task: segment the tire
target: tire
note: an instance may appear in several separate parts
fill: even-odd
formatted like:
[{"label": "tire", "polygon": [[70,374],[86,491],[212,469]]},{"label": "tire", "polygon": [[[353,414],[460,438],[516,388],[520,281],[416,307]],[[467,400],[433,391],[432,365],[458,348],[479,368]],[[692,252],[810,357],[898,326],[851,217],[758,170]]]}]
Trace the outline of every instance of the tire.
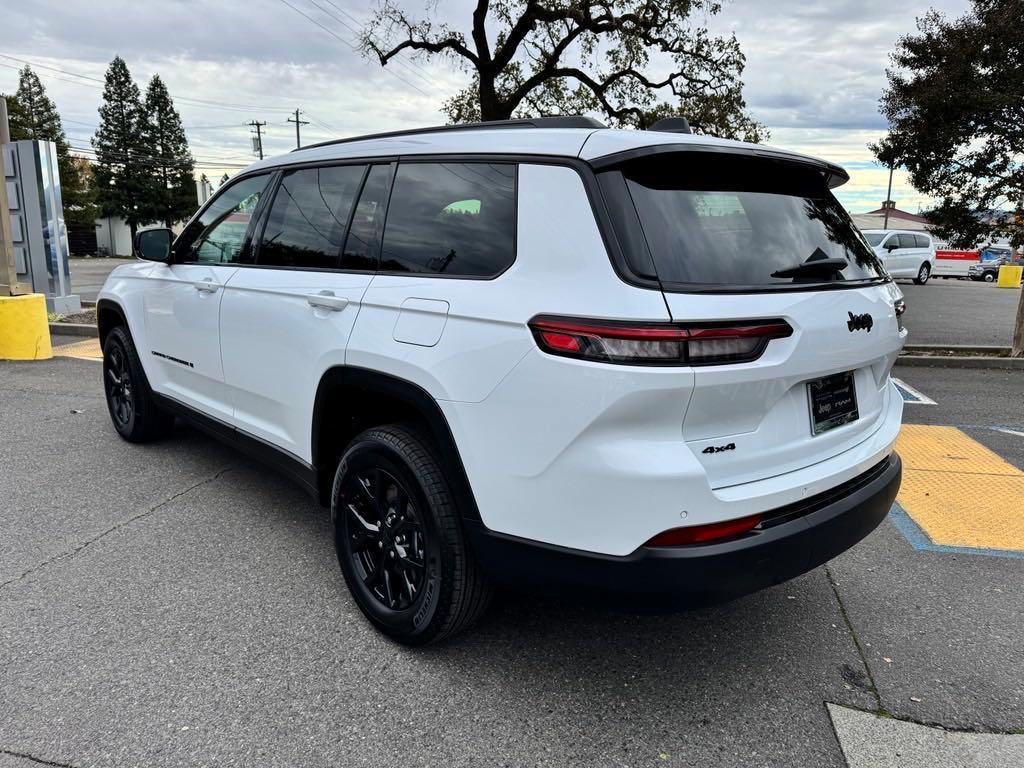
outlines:
[{"label": "tire", "polygon": [[157,407],[130,334],[124,326],[117,326],[110,331],[103,345],[103,375],[105,396],[109,412],[115,429],[122,438],[130,442],[148,442],[164,436],[173,428],[174,416],[162,411]]},{"label": "tire", "polygon": [[913,280],[914,284],[923,285],[927,283],[931,275],[931,266],[926,262],[921,265],[921,266],[917,275]]},{"label": "tire", "polygon": [[983,277],[984,281],[988,283],[994,282],[996,278],[995,274],[991,272],[986,272]]},{"label": "tire", "polygon": [[337,557],[345,580],[358,608],[377,629],[402,644],[423,645],[449,638],[473,624],[485,610],[492,594],[491,586],[467,546],[450,487],[426,440],[413,429],[400,424],[369,429],[355,438],[339,461],[332,488],[331,507]]}]

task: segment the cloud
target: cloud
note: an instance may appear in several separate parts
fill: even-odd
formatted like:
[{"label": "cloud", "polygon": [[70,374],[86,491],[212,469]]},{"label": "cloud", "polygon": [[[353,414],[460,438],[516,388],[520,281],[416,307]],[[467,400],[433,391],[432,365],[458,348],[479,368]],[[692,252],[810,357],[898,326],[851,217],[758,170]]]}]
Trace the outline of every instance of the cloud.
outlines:
[{"label": "cloud", "polygon": [[[180,108],[196,158],[235,163],[252,160],[248,121],[267,120],[265,148],[272,155],[294,147],[294,130],[286,111],[301,107],[311,124],[303,127],[305,141],[444,122],[440,104],[465,84],[468,76],[443,60],[395,61],[385,69],[352,51],[357,32],[372,6],[345,0],[165,0],[159,3],[136,0],[22,0],[5,9],[0,34],[0,52],[99,79],[115,53],[124,57],[141,88],[152,74],[159,72]],[[888,172],[872,163],[866,144],[883,136],[887,126],[877,110],[890,54],[900,36],[913,32],[915,19],[933,5],[953,16],[965,12],[968,0],[919,0],[910,4],[879,0],[772,0],[726,0],[719,15],[706,19],[713,32],[736,35],[747,58],[744,93],[752,114],[771,129],[773,144],[807,152],[851,167],[853,179],[838,194],[853,211],[876,207],[884,196]],[[87,143],[96,126],[101,84],[41,69],[39,73],[66,120],[66,128],[76,143]],[[475,2],[452,0],[438,9],[455,26],[465,27]],[[894,198],[913,211],[923,199],[899,172],[894,182]],[[0,58],[0,92],[15,89],[17,62]],[[408,0],[409,11],[421,15],[424,2]]]}]

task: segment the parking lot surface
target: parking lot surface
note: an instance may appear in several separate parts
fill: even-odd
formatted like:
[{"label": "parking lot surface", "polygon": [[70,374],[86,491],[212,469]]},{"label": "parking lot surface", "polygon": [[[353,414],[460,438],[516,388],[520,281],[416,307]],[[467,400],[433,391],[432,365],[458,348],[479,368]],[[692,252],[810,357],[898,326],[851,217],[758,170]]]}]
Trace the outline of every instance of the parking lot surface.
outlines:
[{"label": "parking lot surface", "polygon": [[896,281],[907,302],[905,323],[910,331],[908,344],[980,345],[985,346],[1010,346],[1020,290],[999,288],[994,284],[967,280],[932,278],[927,284],[919,286],[908,280]]},{"label": "parking lot surface", "polygon": [[[853,550],[799,579],[724,605],[674,616],[632,616],[523,596],[504,595],[477,628],[445,645],[416,651],[396,646],[370,630],[349,598],[333,555],[329,515],[288,482],[181,424],[171,439],[148,447],[124,444],[109,425],[96,361],[61,357],[45,363],[0,363],[1,458],[5,493],[0,519],[0,767],[170,765],[645,766],[778,766],[911,765],[940,739],[955,739],[940,752],[954,762],[985,754],[1017,759],[1024,726],[1024,605],[1022,557],[916,547],[893,517]],[[953,428],[1018,470],[1024,467],[1020,372],[910,368],[895,373],[937,405],[907,405],[906,423]],[[857,711],[876,712],[918,725],[903,729]],[[1002,739],[969,740],[961,731],[1002,734]]]},{"label": "parking lot surface", "polygon": [[78,294],[83,301],[95,301],[98,293],[110,272],[121,264],[132,263],[135,259],[107,258],[77,258],[69,260],[71,279],[71,292]]}]

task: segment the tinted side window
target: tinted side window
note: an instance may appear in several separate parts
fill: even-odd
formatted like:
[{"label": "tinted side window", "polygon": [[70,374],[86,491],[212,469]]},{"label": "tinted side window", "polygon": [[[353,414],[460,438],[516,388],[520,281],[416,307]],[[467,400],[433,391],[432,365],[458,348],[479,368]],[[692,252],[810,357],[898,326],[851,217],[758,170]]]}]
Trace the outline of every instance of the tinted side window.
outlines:
[{"label": "tinted side window", "polygon": [[391,165],[375,165],[370,169],[353,216],[350,230],[345,243],[342,261],[342,269],[371,271],[376,269],[377,255],[387,200],[388,182],[391,172]]},{"label": "tinted side window", "polygon": [[275,195],[263,233],[258,258],[258,264],[287,267],[337,268],[350,213],[365,170],[365,166],[332,166],[321,168],[310,168],[288,172],[282,178]]},{"label": "tinted side window", "polygon": [[898,234],[898,244],[901,249],[908,248],[915,248],[917,247],[914,235],[906,234]]},{"label": "tinted side window", "polygon": [[198,218],[191,223],[174,246],[177,261],[197,263],[242,263],[250,260],[249,250],[246,246],[246,234],[260,198],[269,178],[268,174],[244,179],[230,186],[217,196]]},{"label": "tinted side window", "polygon": [[930,248],[930,242],[928,237],[920,235],[916,235],[914,236],[917,248]]},{"label": "tinted side window", "polygon": [[424,273],[464,276],[494,276],[508,267],[514,260],[516,219],[515,166],[511,164],[474,163],[404,163],[398,168],[390,202],[382,249],[381,271]]}]

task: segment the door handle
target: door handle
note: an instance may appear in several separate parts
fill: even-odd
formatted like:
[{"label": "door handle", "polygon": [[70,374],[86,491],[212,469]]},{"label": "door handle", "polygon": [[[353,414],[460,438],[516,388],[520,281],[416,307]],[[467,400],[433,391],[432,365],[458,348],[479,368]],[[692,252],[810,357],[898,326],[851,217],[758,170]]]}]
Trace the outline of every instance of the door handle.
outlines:
[{"label": "door handle", "polygon": [[214,293],[221,287],[216,283],[209,276],[198,281],[192,283],[197,291],[204,293]]},{"label": "door handle", "polygon": [[307,301],[310,306],[317,308],[321,308],[333,311],[341,311],[348,305],[348,299],[344,297],[338,297],[331,291],[325,290],[307,296]]}]

